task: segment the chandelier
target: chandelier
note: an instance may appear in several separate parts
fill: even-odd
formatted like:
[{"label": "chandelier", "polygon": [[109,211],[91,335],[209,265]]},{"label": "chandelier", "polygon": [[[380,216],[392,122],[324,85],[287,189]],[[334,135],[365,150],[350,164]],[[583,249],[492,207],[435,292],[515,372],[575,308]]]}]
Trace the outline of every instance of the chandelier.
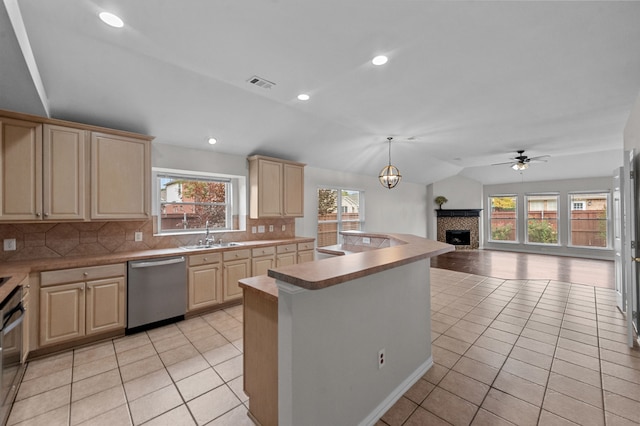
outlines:
[{"label": "chandelier", "polygon": [[383,168],[379,174],[379,178],[380,182],[385,188],[390,189],[394,188],[400,181],[402,177],[397,167],[393,166],[391,163],[391,145],[392,137],[388,137],[389,150],[389,154],[388,156],[389,160],[388,165]]}]

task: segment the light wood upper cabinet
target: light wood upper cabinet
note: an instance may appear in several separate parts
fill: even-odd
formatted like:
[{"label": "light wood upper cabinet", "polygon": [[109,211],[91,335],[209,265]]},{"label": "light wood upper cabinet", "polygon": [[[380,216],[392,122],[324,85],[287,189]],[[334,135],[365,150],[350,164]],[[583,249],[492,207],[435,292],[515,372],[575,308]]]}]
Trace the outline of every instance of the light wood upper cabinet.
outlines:
[{"label": "light wood upper cabinet", "polygon": [[303,217],[304,169],[305,164],[261,156],[253,156],[249,159],[250,201],[250,218],[282,217]]},{"label": "light wood upper cabinet", "polygon": [[42,218],[42,125],[39,123],[0,117],[0,220],[5,221],[37,220]]},{"label": "light wood upper cabinet", "polygon": [[21,220],[82,220],[86,218],[86,192],[87,142],[86,131],[67,127],[10,119],[0,118],[2,129],[0,139],[2,163],[2,212],[0,219],[4,221]]},{"label": "light wood upper cabinet", "polygon": [[47,220],[82,220],[86,218],[86,208],[88,185],[88,142],[87,131],[54,125],[45,124],[43,138],[43,218]]},{"label": "light wood upper cabinet", "polygon": [[91,140],[91,219],[147,219],[150,214],[150,141],[121,136],[117,136],[101,133],[92,133]]}]

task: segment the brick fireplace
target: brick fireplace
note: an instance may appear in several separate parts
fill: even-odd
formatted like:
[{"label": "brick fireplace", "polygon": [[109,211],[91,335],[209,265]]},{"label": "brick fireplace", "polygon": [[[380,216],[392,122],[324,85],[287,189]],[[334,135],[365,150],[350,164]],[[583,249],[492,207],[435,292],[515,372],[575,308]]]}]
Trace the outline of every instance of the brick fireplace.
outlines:
[{"label": "brick fireplace", "polygon": [[475,249],[479,248],[479,220],[481,209],[450,209],[446,210],[441,209],[436,210],[437,216],[437,240],[455,245],[456,250],[462,250]]}]

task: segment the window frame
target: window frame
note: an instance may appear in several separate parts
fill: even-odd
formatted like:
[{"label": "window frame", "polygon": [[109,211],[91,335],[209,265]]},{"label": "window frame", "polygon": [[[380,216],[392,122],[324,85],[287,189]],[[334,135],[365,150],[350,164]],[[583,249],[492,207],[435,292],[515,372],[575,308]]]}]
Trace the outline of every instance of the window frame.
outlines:
[{"label": "window frame", "polygon": [[[571,191],[567,193],[568,204],[570,207],[567,213],[567,222],[569,230],[567,247],[579,249],[600,250],[611,250],[613,247],[613,220],[611,215],[612,201],[612,195],[610,190],[602,190],[598,191]],[[573,205],[572,196],[577,195],[590,195],[601,194],[606,194],[606,204],[605,209],[606,215],[605,219],[606,239],[606,246],[603,247],[599,246],[577,245],[573,243],[572,234],[572,220],[571,215],[573,210]],[[583,211],[587,209],[583,209],[578,211]]]},{"label": "window frame", "polygon": [[[317,187],[316,194],[316,218],[317,222],[316,231],[316,238],[319,243],[318,231],[321,224],[337,223],[336,238],[337,244],[342,244],[342,237],[340,233],[344,230],[343,223],[359,223],[359,231],[365,231],[365,192],[364,190],[345,187],[333,186],[327,186],[323,185]],[[332,190],[337,192],[338,196],[336,202],[336,220],[319,220],[317,212],[318,210],[318,195],[320,190]],[[358,220],[343,220],[342,217],[344,213],[348,214],[348,212],[343,212],[342,197],[343,197],[342,192],[344,191],[358,192]]]},{"label": "window frame", "polygon": [[[519,231],[520,227],[519,208],[519,196],[516,194],[496,194],[488,196],[488,204],[489,208],[488,215],[488,220],[489,224],[488,229],[488,242],[493,243],[516,244],[520,244]],[[493,212],[492,205],[492,198],[514,198],[515,204],[514,218],[515,232],[515,240],[499,240],[493,239],[492,226],[492,216]]]},{"label": "window frame", "polygon": [[[164,204],[183,204],[163,201],[161,195],[163,187],[161,179],[168,177],[195,181],[212,182],[224,182],[227,186],[225,203],[204,203],[214,205],[225,205],[225,228],[210,228],[209,233],[223,233],[245,231],[246,225],[244,208],[242,203],[243,191],[246,191],[246,178],[242,176],[196,171],[161,168],[152,168],[152,174],[154,193],[153,206],[156,214],[154,235],[162,236],[177,235],[200,234],[205,233],[205,227],[172,230],[162,229],[162,213]],[[237,225],[234,229],[234,215],[238,215]],[[196,203],[188,202],[183,205],[202,205],[203,203]]]},{"label": "window frame", "polygon": [[[551,247],[558,247],[562,246],[561,241],[561,230],[560,211],[561,213],[560,204],[560,193],[554,192],[536,192],[532,193],[524,193],[524,228],[525,229],[524,240],[524,245],[531,245]],[[533,242],[529,241],[529,197],[555,197],[556,203],[555,207],[556,216],[555,220],[556,226],[556,243]]]}]

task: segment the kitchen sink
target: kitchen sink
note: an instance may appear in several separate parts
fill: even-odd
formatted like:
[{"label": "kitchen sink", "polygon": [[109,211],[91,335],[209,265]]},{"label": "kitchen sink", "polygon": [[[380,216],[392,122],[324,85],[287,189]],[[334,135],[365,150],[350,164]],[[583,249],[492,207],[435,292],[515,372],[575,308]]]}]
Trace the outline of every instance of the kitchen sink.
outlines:
[{"label": "kitchen sink", "polygon": [[234,242],[226,242],[224,243],[219,243],[207,245],[203,244],[180,246],[181,249],[186,250],[198,250],[211,249],[227,247],[242,246],[244,243]]}]

